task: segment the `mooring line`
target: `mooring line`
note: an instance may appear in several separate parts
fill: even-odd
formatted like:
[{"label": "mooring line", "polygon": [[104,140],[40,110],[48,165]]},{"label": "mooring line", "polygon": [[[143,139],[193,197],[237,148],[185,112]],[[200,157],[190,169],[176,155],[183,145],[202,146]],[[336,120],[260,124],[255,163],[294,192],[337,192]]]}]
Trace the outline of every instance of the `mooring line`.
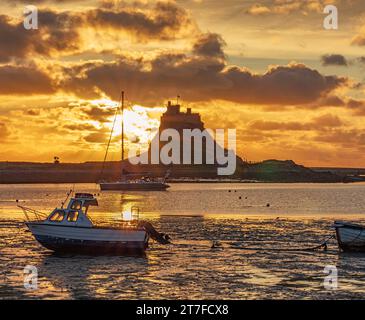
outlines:
[{"label": "mooring line", "polygon": [[[258,247],[254,248],[250,247],[246,247],[232,246],[228,248],[233,249],[250,250],[255,251],[280,251],[285,252],[285,251],[289,252],[300,251],[315,251],[321,249],[325,250],[326,252],[328,247],[327,245],[328,241],[335,237],[333,236],[335,235],[331,235],[323,241],[318,245],[312,247],[296,248],[268,248]],[[224,248],[220,246],[215,246],[215,244],[213,241],[212,249],[217,248]]]},{"label": "mooring line", "polygon": [[224,243],[218,240],[213,240],[210,247],[204,244],[179,243],[170,242],[171,245],[189,247],[217,249],[223,249],[238,250],[261,251],[269,251],[294,252],[315,251],[321,249],[327,252],[328,246],[328,241],[336,237],[334,235],[330,235],[323,241],[319,244],[315,246],[309,247],[292,248],[260,247],[247,247],[234,245],[230,242],[228,242],[228,246],[224,246]]}]

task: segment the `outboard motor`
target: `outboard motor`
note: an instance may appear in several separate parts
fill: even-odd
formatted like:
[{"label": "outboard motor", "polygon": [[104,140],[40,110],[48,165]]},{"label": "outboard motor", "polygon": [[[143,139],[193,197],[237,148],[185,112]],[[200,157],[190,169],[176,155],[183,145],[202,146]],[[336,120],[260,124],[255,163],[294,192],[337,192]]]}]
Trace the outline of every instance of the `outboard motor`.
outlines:
[{"label": "outboard motor", "polygon": [[161,244],[169,244],[171,243],[171,239],[168,235],[163,233],[159,233],[153,226],[152,224],[146,221],[140,221],[138,224],[138,226],[142,228],[148,233],[151,238]]}]

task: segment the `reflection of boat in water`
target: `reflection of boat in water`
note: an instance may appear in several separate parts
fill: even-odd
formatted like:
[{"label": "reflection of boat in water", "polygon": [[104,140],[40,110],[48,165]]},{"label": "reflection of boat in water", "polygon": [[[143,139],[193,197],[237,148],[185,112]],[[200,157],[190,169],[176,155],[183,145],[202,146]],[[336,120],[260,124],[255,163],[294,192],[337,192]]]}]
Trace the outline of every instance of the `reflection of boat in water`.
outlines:
[{"label": "reflection of boat in water", "polygon": [[[97,200],[90,194],[77,193],[74,198],[71,198],[66,209],[62,207],[54,209],[48,217],[41,213],[34,210],[22,207],[27,219],[26,225],[40,244],[50,250],[62,253],[97,254],[123,254],[144,252],[148,245],[150,236],[156,240],[165,243],[169,242],[167,236],[157,232],[150,223],[133,218],[133,213],[130,221],[125,221],[119,228],[95,226],[90,219],[88,215],[89,206],[98,206]],[[34,215],[36,219],[32,221],[29,217],[30,213]]]},{"label": "reflection of boat in water", "polygon": [[337,239],[340,249],[346,252],[365,252],[365,226],[348,222],[336,221],[334,225],[336,232]]},{"label": "reflection of boat in water", "polygon": [[[124,175],[122,169],[122,178],[120,181],[110,182],[101,181],[99,184],[102,191],[126,191],[130,190],[137,191],[163,191],[167,190],[170,186],[165,182],[169,175],[169,171],[164,178],[157,179],[152,177],[132,178],[131,175]],[[122,128],[121,139],[121,147],[122,151],[121,164],[123,164],[124,158],[124,92],[122,92],[121,97],[121,114],[122,122],[121,126]],[[105,157],[103,162],[105,163],[111,139],[109,141]],[[111,135],[112,136],[114,128],[114,124]],[[115,117],[117,116],[118,112],[117,112]],[[114,122],[115,125],[115,119]]]}]

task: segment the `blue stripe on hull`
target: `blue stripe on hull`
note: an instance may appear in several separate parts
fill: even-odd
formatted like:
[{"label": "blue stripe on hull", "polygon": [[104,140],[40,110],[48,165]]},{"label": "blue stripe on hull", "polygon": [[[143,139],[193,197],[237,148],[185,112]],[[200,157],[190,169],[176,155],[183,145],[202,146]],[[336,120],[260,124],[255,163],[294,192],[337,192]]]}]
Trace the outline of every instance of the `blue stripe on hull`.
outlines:
[{"label": "blue stripe on hull", "polygon": [[47,236],[36,235],[35,238],[41,245],[50,250],[60,253],[86,254],[91,255],[108,255],[129,254],[144,253],[148,245],[147,242],[140,242],[135,241],[121,242],[99,241],[81,240],[59,238]]}]

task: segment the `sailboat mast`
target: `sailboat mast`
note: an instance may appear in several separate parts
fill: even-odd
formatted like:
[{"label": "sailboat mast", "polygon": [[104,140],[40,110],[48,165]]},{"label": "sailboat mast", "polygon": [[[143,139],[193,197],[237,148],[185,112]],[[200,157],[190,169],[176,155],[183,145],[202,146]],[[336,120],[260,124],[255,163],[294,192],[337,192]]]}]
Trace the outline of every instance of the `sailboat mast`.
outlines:
[{"label": "sailboat mast", "polygon": [[124,160],[124,91],[122,91],[122,99],[121,108],[122,122],[121,126],[122,126],[121,140],[121,144],[122,152],[121,157],[122,163]]}]

